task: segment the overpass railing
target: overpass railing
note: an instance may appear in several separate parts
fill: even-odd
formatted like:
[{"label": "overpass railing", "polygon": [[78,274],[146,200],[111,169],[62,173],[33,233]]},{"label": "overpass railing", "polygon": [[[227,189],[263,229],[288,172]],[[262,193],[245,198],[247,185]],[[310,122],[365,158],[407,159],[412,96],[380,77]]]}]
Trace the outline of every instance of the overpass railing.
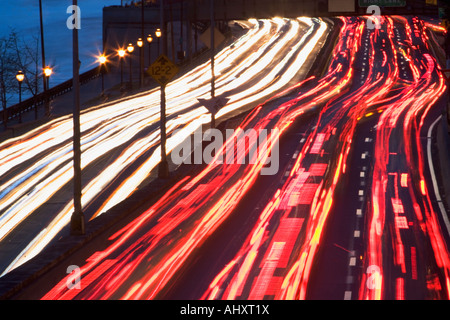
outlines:
[{"label": "overpass railing", "polygon": [[[71,79],[50,88],[45,92],[39,93],[19,103],[6,108],[6,110],[0,110],[0,123],[6,126],[7,122],[14,119],[20,117],[24,113],[31,110],[36,109],[41,106],[44,105],[46,100],[50,101],[56,97],[66,93],[72,90],[73,86],[73,80]],[[98,78],[101,74],[101,70],[100,66],[99,66],[81,74],[80,75],[80,84],[82,85],[93,79]]]}]

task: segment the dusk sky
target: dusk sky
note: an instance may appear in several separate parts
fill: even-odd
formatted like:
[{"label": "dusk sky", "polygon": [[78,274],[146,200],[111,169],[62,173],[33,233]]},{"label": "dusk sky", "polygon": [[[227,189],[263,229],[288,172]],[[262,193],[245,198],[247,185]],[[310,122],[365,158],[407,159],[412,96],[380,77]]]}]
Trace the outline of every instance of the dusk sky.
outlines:
[{"label": "dusk sky", "polygon": [[[46,58],[46,62],[54,67],[54,74],[50,81],[56,84],[72,78],[72,36],[71,31],[66,26],[66,21],[69,16],[66,12],[68,6],[72,5],[72,0],[42,0],[43,11],[44,31]],[[81,9],[81,29],[79,33],[81,69],[81,72],[87,71],[93,67],[95,63],[95,55],[101,51],[102,35],[102,8],[105,6],[121,4],[119,0],[79,0],[78,4]],[[24,0],[8,1],[2,0],[0,3],[0,16],[2,23],[0,26],[0,37],[5,37],[9,35],[11,29],[15,30],[20,35],[26,37],[39,36],[40,32],[39,27],[39,0]]]}]

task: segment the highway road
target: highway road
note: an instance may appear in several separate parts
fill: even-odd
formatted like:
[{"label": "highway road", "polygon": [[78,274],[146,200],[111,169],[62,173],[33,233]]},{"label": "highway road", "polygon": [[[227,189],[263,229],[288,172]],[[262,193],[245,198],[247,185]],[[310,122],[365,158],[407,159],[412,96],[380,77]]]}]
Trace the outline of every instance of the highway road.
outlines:
[{"label": "highway road", "polygon": [[[302,80],[259,104],[240,122],[236,134],[250,130],[259,134],[258,139],[249,139],[245,152],[255,160],[246,164],[212,162],[197,173],[183,178],[153,204],[143,207],[136,218],[104,234],[75,256],[60,263],[56,271],[39,280],[14,298],[52,299],[324,299],[367,300],[392,299],[450,299],[449,256],[450,224],[439,195],[431,141],[442,112],[446,84],[432,53],[424,22],[414,17],[379,17],[379,28],[372,28],[366,17],[342,17],[339,24],[340,32],[325,75]],[[65,272],[69,263],[80,266],[80,289],[74,289],[67,286],[74,278]],[[279,154],[278,171],[272,175],[260,175],[272,154]],[[235,141],[233,137],[226,141],[216,156],[217,161]],[[255,155],[250,153],[257,141],[260,152]],[[234,157],[244,156],[236,150]]]},{"label": "highway road", "polygon": [[[304,135],[302,142],[286,172],[287,179],[277,189],[260,216],[261,224],[249,236],[239,252],[214,279],[203,297],[214,299],[267,299],[449,299],[448,256],[449,225],[448,218],[437,193],[435,172],[430,170],[433,159],[430,152],[432,132],[444,106],[439,101],[445,90],[445,83],[430,52],[422,22],[414,18],[392,17],[381,20],[381,29],[370,31],[362,21],[351,21],[343,29],[345,47],[337,47],[335,62],[339,61],[339,55],[353,59],[347,69],[353,80],[345,93],[327,103],[321,110],[311,132]],[[258,244],[257,235],[266,237]]]},{"label": "highway road", "polygon": [[[22,136],[2,142],[0,146],[0,275],[4,275],[34,257],[54,240],[64,235],[73,209],[71,180],[73,176],[72,161],[72,118],[69,116],[57,119]],[[87,220],[94,219],[130,196],[152,178],[160,158],[159,122],[160,96],[159,90],[152,90],[147,93],[125,98],[116,102],[97,106],[81,113],[83,189],[83,210]],[[237,39],[220,51],[215,57],[216,95],[226,95],[230,102],[215,115],[219,122],[255,107],[258,103],[304,78],[324,42],[329,29],[326,23],[318,19],[303,18],[288,20],[275,18],[271,20],[252,20],[238,23]],[[167,109],[167,133],[169,138],[166,146],[168,153],[198,128],[209,125],[210,117],[207,109],[201,106],[197,98],[210,98],[210,63],[206,62],[183,75],[168,85],[166,89]],[[173,134],[175,129],[182,129]]]}]

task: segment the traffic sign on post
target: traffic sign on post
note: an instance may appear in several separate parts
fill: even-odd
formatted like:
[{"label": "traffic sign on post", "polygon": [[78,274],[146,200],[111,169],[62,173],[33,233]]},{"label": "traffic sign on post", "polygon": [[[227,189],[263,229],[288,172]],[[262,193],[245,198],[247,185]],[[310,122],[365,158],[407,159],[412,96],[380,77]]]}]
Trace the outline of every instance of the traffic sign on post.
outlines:
[{"label": "traffic sign on post", "polygon": [[230,99],[222,95],[220,96],[209,99],[197,98],[199,99],[197,99],[201,105],[208,109],[208,110],[211,114],[211,128],[215,128],[215,116],[219,110],[225,106],[228,102]]},{"label": "traffic sign on post", "polygon": [[[199,38],[208,48],[212,48],[211,43],[211,36],[210,38],[211,32],[211,28],[209,27],[205,32],[201,34]],[[222,42],[226,39],[224,35],[216,28],[214,28],[214,48],[218,48]]]},{"label": "traffic sign on post", "polygon": [[226,98],[222,96],[220,96],[207,100],[208,99],[199,98],[197,99],[200,103],[203,106],[208,109],[209,112],[214,115],[222,108],[226,105],[230,98]]},{"label": "traffic sign on post", "polygon": [[155,61],[152,65],[148,68],[147,73],[153,78],[162,86],[166,86],[173,78],[177,74],[179,70],[178,66],[171,61],[168,57],[163,54],[162,53]]}]

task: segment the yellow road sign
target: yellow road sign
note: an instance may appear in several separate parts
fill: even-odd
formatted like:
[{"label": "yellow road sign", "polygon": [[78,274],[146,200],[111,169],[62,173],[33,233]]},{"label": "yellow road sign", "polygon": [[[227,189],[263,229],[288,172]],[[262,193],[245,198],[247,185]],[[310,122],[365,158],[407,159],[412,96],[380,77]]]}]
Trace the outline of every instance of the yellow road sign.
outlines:
[{"label": "yellow road sign", "polygon": [[[209,48],[211,48],[211,28],[208,28],[204,33],[200,35],[199,39]],[[216,28],[214,30],[214,48],[216,48],[226,39],[224,35]]]},{"label": "yellow road sign", "polygon": [[166,55],[162,54],[155,61],[152,65],[148,68],[147,73],[151,76],[162,86],[166,86],[173,78],[177,74],[179,70],[178,66],[171,61]]}]

